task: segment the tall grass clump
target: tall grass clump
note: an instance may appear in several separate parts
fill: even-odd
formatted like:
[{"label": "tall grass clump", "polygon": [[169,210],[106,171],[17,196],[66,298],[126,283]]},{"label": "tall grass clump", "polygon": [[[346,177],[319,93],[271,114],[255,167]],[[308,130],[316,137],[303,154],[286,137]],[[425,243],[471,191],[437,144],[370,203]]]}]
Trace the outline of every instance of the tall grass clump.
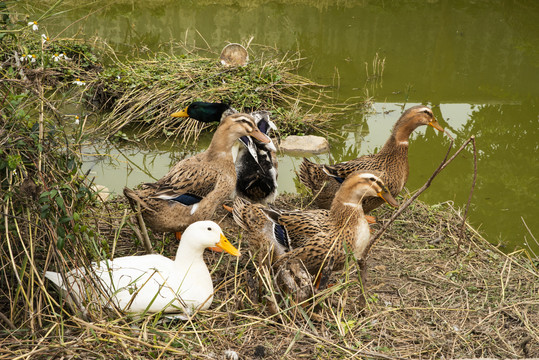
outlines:
[{"label": "tall grass clump", "polygon": [[86,264],[101,254],[100,239],[93,220],[98,199],[90,181],[81,171],[80,146],[86,139],[84,128],[86,120],[80,111],[80,102],[70,101],[70,113],[61,110],[69,100],[75,98],[80,91],[76,75],[91,68],[92,60],[87,58],[84,45],[51,39],[37,20],[29,21],[20,14],[10,12],[4,6],[2,17],[2,30],[0,38],[1,81],[0,86],[0,206],[2,214],[0,225],[0,266],[1,270],[0,305],[0,323],[16,335],[34,337],[50,322],[57,323],[64,315],[55,292],[51,294],[43,279],[44,269],[61,269],[67,264]]},{"label": "tall grass clump", "polygon": [[36,102],[27,90],[1,86],[0,93],[3,103],[0,112],[0,178],[2,219],[0,230],[3,239],[0,254],[3,281],[6,286],[2,286],[0,308],[10,326],[25,327],[35,331],[43,325],[43,321],[54,314],[43,310],[54,304],[43,283],[43,270],[60,257],[87,259],[94,250],[91,245],[96,239],[94,227],[84,219],[91,217],[91,208],[95,206],[96,196],[85,176],[80,173],[80,162],[77,149],[70,144],[70,140],[61,125],[45,120],[40,121],[40,116],[34,109]]},{"label": "tall grass clump", "polygon": [[91,102],[101,108],[109,111],[97,128],[107,136],[127,129],[136,130],[140,140],[161,135],[188,137],[193,129],[196,134],[203,125],[199,123],[176,118],[170,118],[170,114],[184,108],[193,101],[225,102],[240,111],[269,110],[273,113],[273,118],[283,135],[312,132],[324,128],[333,115],[343,112],[349,105],[337,104],[328,106],[329,98],[325,87],[297,74],[302,58],[297,54],[286,54],[278,58],[276,51],[260,46],[251,46],[251,61],[246,66],[234,67],[223,67],[216,58],[206,58],[192,53],[188,56],[179,56],[160,53],[150,59],[120,60],[112,51],[108,56],[114,62],[100,73],[89,74],[88,82],[94,89]]}]

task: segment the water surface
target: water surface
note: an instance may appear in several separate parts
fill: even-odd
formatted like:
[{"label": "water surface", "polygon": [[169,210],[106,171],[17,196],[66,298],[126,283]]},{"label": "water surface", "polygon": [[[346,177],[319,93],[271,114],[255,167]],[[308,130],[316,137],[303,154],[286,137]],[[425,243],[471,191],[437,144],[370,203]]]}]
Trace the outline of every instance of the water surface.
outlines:
[{"label": "water surface", "polygon": [[[382,146],[403,109],[419,103],[432,106],[440,122],[455,139],[457,147],[472,135],[476,135],[479,160],[479,175],[470,213],[471,222],[493,243],[500,241],[509,249],[526,247],[532,241],[524,221],[535,236],[539,235],[537,197],[539,172],[535,157],[538,153],[539,91],[539,2],[533,1],[351,1],[330,2],[300,1],[236,1],[225,4],[217,1],[132,1],[112,3],[101,1],[81,6],[66,1],[66,12],[44,24],[53,35],[92,11],[97,11],[66,30],[61,35],[100,36],[120,51],[136,45],[143,57],[144,50],[180,52],[173,42],[181,42],[199,47],[216,56],[227,42],[245,42],[252,37],[254,43],[274,46],[283,52],[300,50],[305,59],[301,74],[318,82],[333,86],[335,100],[342,101],[354,97],[372,96],[374,103],[370,112],[352,111],[335,120],[331,130],[343,138],[332,138],[332,160],[342,161],[375,151]],[[124,150],[132,165],[125,163],[125,157],[95,163],[97,158],[89,157],[87,166],[91,166],[99,182],[118,192],[125,185],[132,186],[151,179],[145,169],[158,179],[178,157],[168,146],[161,151]],[[424,126],[415,132],[410,143],[410,176],[407,187],[412,191],[420,187],[439,164],[449,145],[447,137]],[[465,205],[470,189],[473,168],[471,151],[466,151],[439,176],[421,198],[431,204],[452,201],[459,207]],[[292,172],[302,159],[280,154],[279,191],[295,191]],[[368,79],[376,54],[385,61],[383,76],[373,81]],[[314,158],[320,161],[329,161],[329,155]],[[539,245],[532,245],[534,251],[539,252]]]}]

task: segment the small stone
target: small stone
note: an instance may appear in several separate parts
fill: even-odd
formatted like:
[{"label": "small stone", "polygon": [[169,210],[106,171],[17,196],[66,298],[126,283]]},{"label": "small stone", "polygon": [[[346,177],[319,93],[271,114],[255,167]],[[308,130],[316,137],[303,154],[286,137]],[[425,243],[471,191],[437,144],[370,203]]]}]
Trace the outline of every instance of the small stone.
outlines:
[{"label": "small stone", "polygon": [[279,146],[282,151],[297,152],[307,152],[311,153],[316,154],[324,153],[329,151],[329,142],[324,137],[316,136],[312,135],[302,136],[291,135],[282,141]]},{"label": "small stone", "polygon": [[102,202],[106,202],[110,195],[110,190],[106,187],[102,185],[97,185],[95,184],[91,186],[92,190],[96,192],[99,198]]},{"label": "small stone", "polygon": [[265,347],[261,345],[257,345],[255,348],[253,356],[259,358],[264,358],[265,356]]},{"label": "small stone", "polygon": [[229,349],[230,350],[225,350],[224,355],[224,359],[229,360],[238,360],[239,358],[239,356],[237,352]]}]

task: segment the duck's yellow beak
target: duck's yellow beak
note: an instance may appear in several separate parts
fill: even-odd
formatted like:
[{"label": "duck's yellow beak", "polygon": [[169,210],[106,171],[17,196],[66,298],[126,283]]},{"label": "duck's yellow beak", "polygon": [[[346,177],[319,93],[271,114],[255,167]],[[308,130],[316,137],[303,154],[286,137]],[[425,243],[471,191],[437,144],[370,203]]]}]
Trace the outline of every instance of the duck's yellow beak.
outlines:
[{"label": "duck's yellow beak", "polygon": [[438,123],[436,119],[434,118],[428,125],[432,126],[434,128],[439,131],[444,132],[444,130],[439,123]]},{"label": "duck's yellow beak", "polygon": [[394,207],[398,207],[399,204],[387,189],[388,188],[384,188],[382,191],[377,194],[380,197],[389,205]]},{"label": "duck's yellow beak", "polygon": [[216,244],[216,247],[211,247],[208,249],[218,252],[222,252],[223,250],[234,256],[240,256],[240,252],[233,246],[223,234],[221,234],[219,243]]},{"label": "duck's yellow beak", "polygon": [[187,112],[188,107],[187,106],[184,110],[171,114],[171,117],[189,117],[189,116]]},{"label": "duck's yellow beak", "polygon": [[260,129],[254,129],[249,135],[255,138],[261,142],[264,143],[270,143],[271,139],[266,135],[259,130]]}]

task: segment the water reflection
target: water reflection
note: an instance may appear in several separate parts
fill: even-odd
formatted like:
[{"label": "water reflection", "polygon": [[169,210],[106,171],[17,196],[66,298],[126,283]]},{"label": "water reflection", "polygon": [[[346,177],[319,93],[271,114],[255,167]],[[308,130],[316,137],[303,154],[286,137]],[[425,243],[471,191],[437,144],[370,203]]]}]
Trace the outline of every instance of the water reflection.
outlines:
[{"label": "water reflection", "polygon": [[[274,46],[284,52],[300,50],[306,59],[302,74],[324,84],[335,85],[335,98],[340,101],[356,96],[363,96],[367,77],[365,66],[378,54],[386,60],[382,81],[367,88],[376,101],[372,114],[350,113],[336,119],[332,130],[337,134],[331,140],[332,156],[318,157],[322,162],[341,161],[376,151],[386,140],[405,103],[406,107],[420,103],[434,106],[435,114],[456,139],[456,147],[472,135],[476,135],[479,152],[479,179],[473,202],[471,218],[476,225],[481,224],[486,236],[494,241],[498,238],[518,247],[530,237],[521,219],[526,221],[535,237],[539,234],[537,222],[539,211],[535,204],[539,172],[534,157],[537,152],[539,81],[539,2],[530,0],[497,1],[483,0],[473,2],[461,0],[357,1],[319,2],[297,1],[237,1],[231,6],[214,1],[134,1],[112,3],[102,0],[65,13],[45,24],[49,33],[55,34],[99,7],[107,7],[68,29],[62,35],[100,36],[120,50],[135,46],[143,57],[147,50],[180,53],[175,41],[207,50],[208,56],[216,56],[227,42],[245,42],[253,35],[253,43]],[[141,167],[100,163],[93,168],[102,181],[116,190],[152,179],[145,171],[159,178],[180,155],[165,149],[152,153],[131,149],[125,155]],[[449,145],[447,138],[429,128],[420,128],[411,136],[409,190],[418,189],[439,164]],[[467,150],[437,178],[430,189],[421,196],[424,201],[435,203],[451,200],[459,207],[466,202],[472,177],[472,154]],[[280,156],[280,191],[295,191],[293,173],[301,158]],[[252,47],[252,58],[259,56]]]}]

